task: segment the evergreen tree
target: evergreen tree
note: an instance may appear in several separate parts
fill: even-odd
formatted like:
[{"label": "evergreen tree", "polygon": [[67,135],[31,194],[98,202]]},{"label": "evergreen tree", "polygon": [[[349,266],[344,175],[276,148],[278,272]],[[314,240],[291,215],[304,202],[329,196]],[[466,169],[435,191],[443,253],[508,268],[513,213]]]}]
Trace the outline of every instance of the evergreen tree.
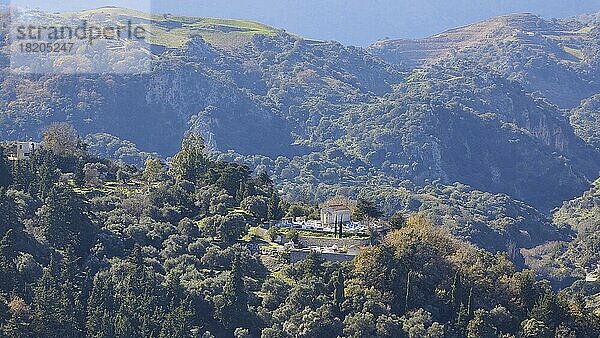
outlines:
[{"label": "evergreen tree", "polygon": [[247,197],[250,196],[246,193],[248,192],[247,183],[244,181],[240,181],[238,191],[237,189],[235,197],[237,202],[240,203]]},{"label": "evergreen tree", "polygon": [[335,278],[334,285],[334,301],[336,305],[337,309],[337,310],[341,312],[341,306],[345,299],[345,285],[344,287],[345,280],[344,275],[342,270],[338,270],[338,271]]},{"label": "evergreen tree", "polygon": [[84,172],[85,164],[85,160],[83,157],[79,157],[76,162],[75,164],[75,168],[73,173],[74,175],[74,180],[76,185],[79,186],[83,186],[83,185],[85,181],[85,170]]},{"label": "evergreen tree", "polygon": [[[13,230],[9,229],[3,236],[0,241],[0,295],[3,294],[7,295],[20,287],[20,279],[18,275],[17,268],[14,262],[14,258],[16,257],[16,253],[14,249]],[[4,301],[0,297],[0,302]]]},{"label": "evergreen tree", "polygon": [[161,180],[164,174],[164,166],[158,158],[149,157],[145,163],[145,168],[143,172],[143,178],[149,183],[156,182]]},{"label": "evergreen tree", "polygon": [[246,197],[254,195],[252,187],[249,182],[250,174],[250,169],[245,165],[222,162],[215,162],[213,166],[207,171],[207,182],[223,189],[230,195],[233,196],[238,197],[238,192],[240,188],[240,184],[244,182],[243,187],[245,187],[243,194]]},{"label": "evergreen tree", "polygon": [[174,177],[178,180],[184,180],[192,182],[196,182],[207,172],[209,161],[204,152],[204,141],[200,135],[192,135],[185,139],[182,145],[182,150],[173,157],[172,163],[170,168]]},{"label": "evergreen tree", "polygon": [[166,289],[167,299],[169,302],[169,310],[166,316],[160,333],[160,337],[170,338],[172,337],[176,338],[181,337],[181,338],[188,337],[189,333],[192,328],[192,321],[194,317],[194,307],[190,296],[186,295],[186,291],[179,282],[179,278],[175,276],[171,276],[167,281]]},{"label": "evergreen tree", "polygon": [[460,333],[460,336],[464,336],[467,329],[467,326],[469,322],[469,316],[467,306],[462,303],[461,303],[456,315],[454,323],[454,327],[456,331]]},{"label": "evergreen tree", "polygon": [[189,333],[191,329],[191,323],[193,316],[193,312],[192,310],[193,306],[191,300],[186,299],[178,303],[172,299],[170,306],[170,311],[166,316],[160,333],[160,337],[169,338],[184,338],[189,337]]},{"label": "evergreen tree", "polygon": [[534,318],[530,318],[525,320],[521,323],[521,337],[544,338],[551,336],[551,331],[549,327],[542,321]]},{"label": "evergreen tree", "polygon": [[256,185],[265,196],[269,196],[273,193],[274,189],[274,185],[273,182],[266,171],[262,170],[257,174],[257,176],[254,181]]},{"label": "evergreen tree", "polygon": [[273,191],[268,202],[268,214],[267,219],[270,220],[281,220],[283,217],[283,211],[281,207],[281,201],[279,197],[275,191]]},{"label": "evergreen tree", "polygon": [[17,211],[17,206],[12,198],[6,194],[6,190],[0,186],[0,237],[3,237],[9,229],[21,230],[21,225]]},{"label": "evergreen tree", "polygon": [[13,162],[12,168],[12,173],[11,175],[14,187],[17,189],[25,191],[36,196],[37,192],[37,176],[35,166],[32,160],[20,160]]},{"label": "evergreen tree", "polygon": [[[122,307],[119,312],[126,314],[131,325],[137,336],[144,337],[157,336],[160,332],[160,326],[163,322],[164,318],[164,308],[161,296],[165,294],[158,282],[154,271],[146,266],[144,262],[140,247],[138,245],[133,252],[130,261],[133,265],[133,270],[129,272],[124,281],[125,289],[125,294],[121,301]],[[127,324],[126,320],[123,324]]]},{"label": "evergreen tree", "polygon": [[67,186],[58,185],[53,187],[46,199],[41,215],[42,227],[45,236],[49,243],[56,248],[63,249],[70,246],[76,248],[78,254],[85,254],[93,241],[93,237],[95,232],[92,224],[85,212],[86,208],[80,197]]},{"label": "evergreen tree", "polygon": [[11,165],[4,153],[4,148],[0,147],[0,188],[7,188],[11,183],[12,185],[12,172]]},{"label": "evergreen tree", "polygon": [[73,299],[72,289],[68,287],[63,287],[63,284],[69,282],[61,279],[61,267],[58,263],[53,254],[49,265],[45,270],[42,276],[35,286],[33,303],[34,307],[33,320],[35,332],[40,336],[49,337],[79,337],[83,334],[78,322],[75,318],[75,314],[83,309],[77,308]]},{"label": "evergreen tree", "polygon": [[114,333],[115,337],[123,338],[130,337],[137,337],[138,335],[135,325],[132,319],[129,315],[127,307],[125,304],[121,304],[114,317]]},{"label": "evergreen tree", "polygon": [[322,272],[323,268],[323,264],[325,261],[319,253],[311,251],[306,257],[300,264],[300,268],[301,276],[306,279],[311,279],[309,278],[320,276]]},{"label": "evergreen tree", "polygon": [[242,235],[246,233],[248,229],[247,224],[243,217],[239,215],[235,214],[229,214],[224,217],[223,216],[218,224],[217,232],[219,236],[224,243],[232,243],[238,240]]},{"label": "evergreen tree", "polygon": [[120,183],[125,184],[136,174],[137,170],[138,169],[134,166],[130,165],[121,165],[118,170],[116,176],[117,174],[117,181],[122,182]]},{"label": "evergreen tree", "polygon": [[242,277],[242,271],[239,265],[238,259],[236,258],[233,263],[231,271],[223,289],[223,293],[215,298],[215,309],[216,317],[226,328],[231,329],[238,327],[243,327],[248,318],[248,294]]},{"label": "evergreen tree", "polygon": [[490,322],[489,316],[484,310],[478,309],[480,310],[476,310],[473,319],[468,323],[467,330],[467,338],[493,338],[498,337],[496,328],[492,326]]},{"label": "evergreen tree", "polygon": [[[6,292],[2,292],[5,290],[0,290],[0,328],[4,325],[5,325],[7,321],[11,316],[8,305],[7,305],[5,297],[2,295]],[[2,254],[1,251],[0,254]],[[1,245],[0,248],[1,250]]]},{"label": "evergreen tree", "polygon": [[391,229],[393,230],[397,230],[403,228],[406,224],[406,219],[402,213],[398,212],[396,212],[390,218],[388,222]]},{"label": "evergreen tree", "polygon": [[460,276],[458,272],[455,272],[455,274],[453,280],[452,287],[451,285],[450,302],[451,308],[454,310],[458,309],[458,308],[460,304],[459,299],[460,301]]},{"label": "evergreen tree", "polygon": [[265,197],[261,196],[250,196],[243,200],[240,206],[243,209],[248,213],[252,215],[255,219],[259,221],[263,221],[267,219],[269,211],[269,201]]},{"label": "evergreen tree", "polygon": [[[115,300],[113,296],[113,289],[109,279],[105,274],[98,274],[94,280],[92,290],[87,303],[86,329],[88,337],[99,338],[108,338],[115,337],[115,327],[124,324],[116,320],[116,315]],[[132,332],[132,330],[125,329],[120,331]]]},{"label": "evergreen tree", "polygon": [[529,314],[529,317],[538,321],[543,322],[546,327],[553,329],[560,323],[562,318],[567,317],[562,312],[556,301],[555,296],[550,292],[548,292],[542,296],[531,310]]},{"label": "evergreen tree", "polygon": [[32,164],[35,168],[35,178],[34,176],[35,188],[34,193],[36,194],[42,199],[47,198],[58,179],[58,168],[53,154],[48,151],[40,151],[33,156]]},{"label": "evergreen tree", "polygon": [[383,214],[376,205],[373,201],[361,198],[359,198],[356,205],[356,208],[354,213],[356,218],[361,221],[369,219],[375,219],[380,218]]},{"label": "evergreen tree", "polygon": [[86,280],[84,272],[80,268],[78,263],[79,259],[75,255],[73,248],[67,247],[64,251],[60,266],[60,302],[63,309],[69,309],[64,312],[63,316],[64,320],[72,325],[75,333],[80,334],[84,332],[85,324],[85,302],[88,296],[84,293]]},{"label": "evergreen tree", "polygon": [[404,301],[405,306],[404,308],[405,312],[408,312],[410,308],[411,288],[412,287],[411,282],[411,277],[413,273],[412,269],[411,271],[410,269],[407,274],[407,277],[405,291],[405,303]]}]

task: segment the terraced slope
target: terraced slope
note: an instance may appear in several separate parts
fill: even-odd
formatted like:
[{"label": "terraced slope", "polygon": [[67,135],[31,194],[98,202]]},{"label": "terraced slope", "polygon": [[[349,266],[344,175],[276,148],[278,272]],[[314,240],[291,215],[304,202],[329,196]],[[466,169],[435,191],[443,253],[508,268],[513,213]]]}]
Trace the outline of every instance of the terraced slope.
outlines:
[{"label": "terraced slope", "polygon": [[253,35],[276,35],[280,30],[259,23],[242,20],[178,16],[168,14],[156,15],[115,7],[103,7],[103,8],[75,13],[71,13],[67,15],[76,15],[82,18],[93,16],[110,15],[111,18],[117,18],[125,22],[129,20],[142,23],[152,35],[150,39],[152,44],[169,48],[182,48],[195,36],[200,36],[217,48],[232,49],[241,47],[251,42]]},{"label": "terraced slope", "polygon": [[496,18],[452,30],[421,40],[385,40],[374,43],[368,50],[388,61],[410,69],[425,67],[450,60],[468,60],[473,67],[500,74],[505,77],[519,82],[529,91],[543,97],[562,108],[573,108],[579,105],[581,101],[600,91],[600,58],[599,27],[594,21],[573,19],[568,21],[546,20],[531,14],[517,14]]}]

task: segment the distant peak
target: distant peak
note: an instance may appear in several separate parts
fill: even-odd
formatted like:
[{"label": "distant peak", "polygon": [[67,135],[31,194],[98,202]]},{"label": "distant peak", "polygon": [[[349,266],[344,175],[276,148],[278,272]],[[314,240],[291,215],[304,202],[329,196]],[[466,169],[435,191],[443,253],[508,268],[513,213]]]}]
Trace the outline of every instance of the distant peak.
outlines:
[{"label": "distant peak", "polygon": [[479,22],[445,31],[427,38],[414,40],[410,39],[382,40],[376,42],[369,48],[372,52],[393,63],[400,63],[410,67],[417,67],[429,62],[433,62],[453,54],[457,51],[495,41],[525,41],[525,43],[535,43],[537,36],[546,32],[553,32],[562,30],[561,24],[554,21],[549,21],[531,13],[514,13],[487,19]]}]

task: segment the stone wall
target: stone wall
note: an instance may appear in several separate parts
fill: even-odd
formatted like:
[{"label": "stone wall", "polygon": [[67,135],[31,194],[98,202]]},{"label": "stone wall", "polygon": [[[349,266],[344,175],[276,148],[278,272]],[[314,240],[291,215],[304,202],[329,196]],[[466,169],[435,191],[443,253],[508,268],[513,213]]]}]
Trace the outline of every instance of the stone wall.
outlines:
[{"label": "stone wall", "polygon": [[[356,256],[354,255],[338,253],[320,253],[321,258],[322,258],[326,261],[334,262],[345,261],[349,261],[353,260]],[[290,252],[290,263],[294,263],[305,259],[310,252],[310,250],[294,250]]]},{"label": "stone wall", "polygon": [[335,238],[317,237],[312,237],[300,235],[298,238],[298,244],[302,247],[314,247],[312,246],[321,247],[333,247],[331,246],[344,247],[357,246],[359,247],[366,246],[370,243],[368,239],[363,240],[342,238],[342,239]]}]

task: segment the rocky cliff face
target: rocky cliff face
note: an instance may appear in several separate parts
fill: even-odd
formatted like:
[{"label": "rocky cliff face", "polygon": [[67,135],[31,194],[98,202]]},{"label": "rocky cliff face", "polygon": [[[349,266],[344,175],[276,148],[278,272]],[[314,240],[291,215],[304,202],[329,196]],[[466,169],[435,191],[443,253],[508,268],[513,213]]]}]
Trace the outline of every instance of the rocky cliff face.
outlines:
[{"label": "rocky cliff face", "polygon": [[[527,94],[519,84],[461,69],[442,67],[405,83],[404,87],[393,94],[394,105],[384,104],[373,107],[363,116],[358,128],[347,131],[352,141],[369,147],[370,154],[365,161],[384,168],[389,163],[400,164],[405,172],[396,174],[423,183],[428,179],[439,179],[445,183],[462,182],[482,190],[507,194],[532,203],[544,209],[552,209],[553,201],[548,194],[564,199],[586,188],[598,173],[598,165],[600,158],[595,150],[576,136],[568,122],[556,108]],[[390,142],[381,142],[387,138]]]}]

